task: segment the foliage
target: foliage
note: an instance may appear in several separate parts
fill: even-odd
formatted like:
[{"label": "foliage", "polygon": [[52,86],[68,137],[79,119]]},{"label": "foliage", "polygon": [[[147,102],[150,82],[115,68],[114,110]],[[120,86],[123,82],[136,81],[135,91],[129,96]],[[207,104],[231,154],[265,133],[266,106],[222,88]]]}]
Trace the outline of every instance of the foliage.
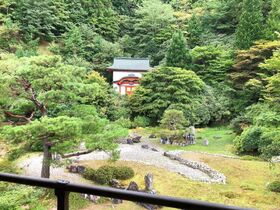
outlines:
[{"label": "foliage", "polygon": [[136,116],[133,121],[133,126],[136,127],[147,127],[149,126],[151,122],[149,118],[144,116]]},{"label": "foliage", "polygon": [[249,49],[256,40],[258,40],[263,37],[262,36],[263,15],[262,12],[263,0],[244,0],[243,3],[242,9],[242,13],[239,19],[239,20],[236,33],[236,46],[240,49]]},{"label": "foliage", "polygon": [[134,39],[137,47],[138,46],[136,55],[142,57],[146,57],[150,54],[151,64],[154,65],[158,65],[160,61],[164,58],[165,54],[164,50],[165,42],[171,38],[172,34],[172,25],[174,21],[173,10],[171,6],[163,3],[159,0],[144,0],[142,4],[136,11],[137,18],[134,27]]},{"label": "foliage", "polygon": [[162,127],[165,128],[172,130],[175,130],[182,129],[187,123],[186,119],[185,119],[183,111],[182,111],[171,109],[167,110],[165,110],[165,111],[162,118],[161,123]]},{"label": "foliage", "polygon": [[133,178],[135,174],[133,169],[131,167],[125,166],[121,166],[123,167],[116,167],[116,170],[114,171],[114,175],[116,178],[117,179],[121,180],[125,180]]},{"label": "foliage", "polygon": [[5,173],[15,173],[17,172],[17,168],[13,165],[13,163],[5,159],[4,160],[0,160],[0,172]]},{"label": "foliage", "polygon": [[[275,59],[270,61],[271,55],[272,57],[274,51],[280,47],[280,41],[262,41],[258,42],[248,50],[238,51],[233,69],[229,76],[231,80],[232,86],[235,90],[232,94],[232,100],[236,100],[233,105],[236,113],[240,113],[245,108],[259,101],[263,97],[262,92],[267,84],[267,80],[266,79],[274,74],[276,70],[271,66],[277,64],[277,52],[275,55]],[[261,64],[267,59],[267,63]]]},{"label": "foliage", "polygon": [[185,39],[181,31],[178,31],[174,33],[172,37],[171,43],[167,51],[166,58],[166,66],[174,67],[185,68],[190,65],[191,59],[187,48]]},{"label": "foliage", "polygon": [[196,46],[200,46],[202,43],[201,37],[204,30],[203,29],[202,20],[201,22],[200,18],[195,15],[191,15],[193,16],[188,20],[187,25],[187,42],[191,49],[195,47]]},{"label": "foliage", "polygon": [[195,96],[199,96],[203,91],[205,85],[202,80],[197,77],[194,72],[188,71],[183,69],[166,67],[162,67],[153,70],[153,71],[146,73],[141,81],[141,86],[137,88],[133,95],[131,96],[130,101],[132,110],[134,113],[138,113],[151,118],[152,121],[155,122],[160,119],[166,109],[173,103],[173,105],[180,103],[181,104],[185,104],[192,103],[191,98]]},{"label": "foliage", "polygon": [[119,119],[115,121],[115,123],[120,125],[125,128],[132,128],[132,124],[133,124],[130,119],[121,117],[120,119],[119,117]]},{"label": "foliage", "polygon": [[211,46],[196,47],[191,51],[192,63],[192,67],[191,67],[194,72],[203,79],[203,81],[210,85],[215,86],[216,86],[220,83],[224,82],[226,79],[227,75],[233,64],[233,60],[232,60],[230,52],[225,50],[218,47],[213,46],[209,45]]},{"label": "foliage", "polygon": [[[10,185],[8,188],[1,192],[0,199],[0,208],[4,210],[15,210],[20,209],[21,206],[25,205],[29,205],[34,203],[43,196],[44,192],[43,190],[39,190],[31,187],[21,186],[16,186]],[[37,205],[38,207],[38,202]]]},{"label": "foliage", "polygon": [[279,193],[280,191],[280,181],[274,181],[270,183],[269,184],[267,187],[268,190],[270,191]]},{"label": "foliage", "polygon": [[118,167],[116,166],[105,165],[103,166],[102,166],[96,170],[89,168],[87,168],[85,173],[84,176],[87,179],[94,181],[99,184],[104,185],[104,184],[108,185],[112,180],[113,179],[126,180],[131,178],[134,176],[134,172],[132,168],[125,166]]},{"label": "foliage", "polygon": [[278,0],[272,0],[271,3],[271,10],[267,19],[266,27],[265,32],[266,38],[273,40],[277,39],[278,35],[277,36],[277,32],[280,32],[280,9],[279,4],[280,6],[280,1]]}]

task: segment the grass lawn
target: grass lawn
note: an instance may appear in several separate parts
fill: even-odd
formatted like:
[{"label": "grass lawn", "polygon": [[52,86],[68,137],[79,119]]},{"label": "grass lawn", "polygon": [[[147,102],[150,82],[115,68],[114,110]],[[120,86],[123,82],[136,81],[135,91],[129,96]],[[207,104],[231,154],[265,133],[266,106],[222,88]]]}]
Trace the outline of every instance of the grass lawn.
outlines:
[{"label": "grass lawn", "polygon": [[[265,186],[268,182],[273,180],[280,175],[280,169],[279,165],[272,169],[270,169],[269,164],[265,162],[239,160],[220,157],[214,157],[210,155],[195,153],[194,154],[186,153],[184,156],[191,159],[205,162],[214,168],[225,174],[228,180],[228,183],[224,185],[220,184],[210,184],[192,181],[178,174],[167,171],[167,170],[134,162],[120,161],[114,164],[130,166],[135,170],[136,174],[132,180],[137,182],[140,186],[140,188],[144,188],[144,176],[149,172],[153,173],[154,177],[154,187],[159,194],[193,199],[238,206],[249,207],[264,210],[274,210],[280,208],[280,198],[280,194],[267,191]],[[142,208],[130,202],[124,202],[123,204],[111,206],[113,205],[109,201],[108,203],[96,205],[92,204],[82,210],[99,209],[105,209],[132,210],[140,209]],[[97,168],[108,163],[104,161],[86,161],[85,164],[93,168]],[[127,186],[131,180],[129,180],[124,182]],[[162,208],[166,210],[170,208]]]},{"label": "grass lawn", "polygon": [[[196,129],[196,133],[197,138],[196,143],[195,145],[184,146],[186,147],[171,145],[164,145],[160,144],[159,139],[160,138],[152,139],[150,140],[155,142],[163,148],[167,150],[176,150],[195,151],[212,153],[217,154],[233,155],[232,151],[231,153],[232,147],[232,142],[235,137],[235,135],[230,128],[223,126],[219,126],[221,127],[212,127],[202,128]],[[164,129],[158,128],[139,128],[132,131],[140,134],[146,137],[147,137],[151,134],[156,134],[154,135],[158,136],[162,135],[162,133],[171,133],[171,132]],[[209,145],[204,147],[203,142],[204,139],[208,139],[209,143]]]}]

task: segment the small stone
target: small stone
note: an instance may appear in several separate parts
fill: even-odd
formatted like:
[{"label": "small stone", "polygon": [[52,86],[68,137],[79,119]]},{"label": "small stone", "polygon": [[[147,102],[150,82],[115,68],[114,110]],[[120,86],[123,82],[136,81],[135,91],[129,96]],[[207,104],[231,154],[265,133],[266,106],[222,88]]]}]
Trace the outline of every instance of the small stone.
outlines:
[{"label": "small stone", "polygon": [[152,134],[148,137],[151,138],[156,138],[156,135]]},{"label": "small stone", "polygon": [[157,149],[153,148],[151,148],[152,151],[159,152]]},{"label": "small stone", "polygon": [[127,144],[133,145],[133,143],[132,139],[128,138],[127,140]]},{"label": "small stone", "polygon": [[147,145],[141,145],[141,148],[145,149],[149,149],[149,146]]},{"label": "small stone", "polygon": [[112,203],[115,204],[119,204],[123,203],[123,200],[119,199],[112,198]]},{"label": "small stone", "polygon": [[208,139],[204,139],[203,141],[203,145],[208,146],[209,144],[209,143]]},{"label": "small stone", "polygon": [[81,174],[85,174],[84,173],[86,169],[84,166],[79,165],[78,167],[77,165],[77,173]]}]

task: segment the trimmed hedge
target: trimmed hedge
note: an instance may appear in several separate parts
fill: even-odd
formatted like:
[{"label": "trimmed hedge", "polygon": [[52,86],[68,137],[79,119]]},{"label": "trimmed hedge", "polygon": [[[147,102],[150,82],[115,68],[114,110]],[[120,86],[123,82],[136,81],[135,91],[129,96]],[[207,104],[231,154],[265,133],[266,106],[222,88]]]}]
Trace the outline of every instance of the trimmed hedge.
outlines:
[{"label": "trimmed hedge", "polygon": [[96,170],[89,168],[86,169],[86,171],[83,176],[84,176],[84,178],[91,180],[97,183],[102,185],[109,184],[112,179],[115,179],[124,180],[132,178],[134,176],[134,172],[132,168],[124,166],[123,167],[119,167],[106,165],[104,166],[102,166]]}]

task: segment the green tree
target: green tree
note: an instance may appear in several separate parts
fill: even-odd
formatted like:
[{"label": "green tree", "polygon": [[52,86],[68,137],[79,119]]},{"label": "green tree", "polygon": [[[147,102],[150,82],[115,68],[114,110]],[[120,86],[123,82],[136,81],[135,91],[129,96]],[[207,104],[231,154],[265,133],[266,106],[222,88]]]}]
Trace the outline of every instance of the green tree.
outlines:
[{"label": "green tree", "polygon": [[175,109],[183,111],[186,119],[192,124],[198,125],[199,124],[207,124],[211,120],[215,121],[213,116],[219,108],[217,108],[215,103],[216,101],[214,96],[210,90],[211,88],[206,86],[205,84],[194,72],[184,69],[168,67],[160,67],[145,74],[141,81],[141,85],[136,89],[134,93],[130,98],[130,106],[134,115],[140,115],[149,117],[153,124],[158,124],[166,109]]},{"label": "green tree", "polygon": [[191,61],[190,55],[186,45],[186,42],[182,32],[180,31],[178,31],[174,33],[172,38],[171,43],[167,51],[166,58],[166,65],[172,67],[176,67],[185,68],[190,65]]},{"label": "green tree", "polygon": [[192,65],[191,69],[198,75],[209,85],[213,86],[213,87],[225,82],[226,80],[227,75],[232,67],[233,63],[233,59],[231,55],[232,54],[229,50],[225,50],[220,47],[213,46],[209,45],[211,46],[198,46],[191,50]]},{"label": "green tree", "polygon": [[204,30],[203,27],[202,22],[198,16],[194,15],[193,14],[189,20],[188,19],[187,26],[187,42],[190,47],[191,48],[195,48],[193,47],[198,46],[202,44],[201,36]]},{"label": "green tree", "polygon": [[246,49],[250,48],[255,41],[261,38],[263,34],[262,29],[263,22],[264,20],[262,12],[263,4],[263,0],[243,0],[242,13],[239,19],[239,20],[236,32],[236,46],[240,49]]},{"label": "green tree", "polygon": [[150,56],[152,65],[158,65],[160,61],[164,59],[166,46],[165,44],[172,36],[172,25],[175,19],[173,15],[173,10],[171,6],[163,3],[159,0],[145,0],[142,4],[136,11],[137,17],[135,21],[133,34],[137,48],[137,56],[144,57]]},{"label": "green tree", "polygon": [[272,0],[271,6],[271,10],[268,17],[266,27],[265,34],[266,32],[266,38],[273,40],[277,39],[278,37],[277,32],[280,32],[280,1],[278,0]]},{"label": "green tree", "polygon": [[164,112],[161,122],[160,122],[162,127],[172,130],[175,130],[182,129],[186,123],[187,123],[183,112],[178,110],[170,109]]}]

